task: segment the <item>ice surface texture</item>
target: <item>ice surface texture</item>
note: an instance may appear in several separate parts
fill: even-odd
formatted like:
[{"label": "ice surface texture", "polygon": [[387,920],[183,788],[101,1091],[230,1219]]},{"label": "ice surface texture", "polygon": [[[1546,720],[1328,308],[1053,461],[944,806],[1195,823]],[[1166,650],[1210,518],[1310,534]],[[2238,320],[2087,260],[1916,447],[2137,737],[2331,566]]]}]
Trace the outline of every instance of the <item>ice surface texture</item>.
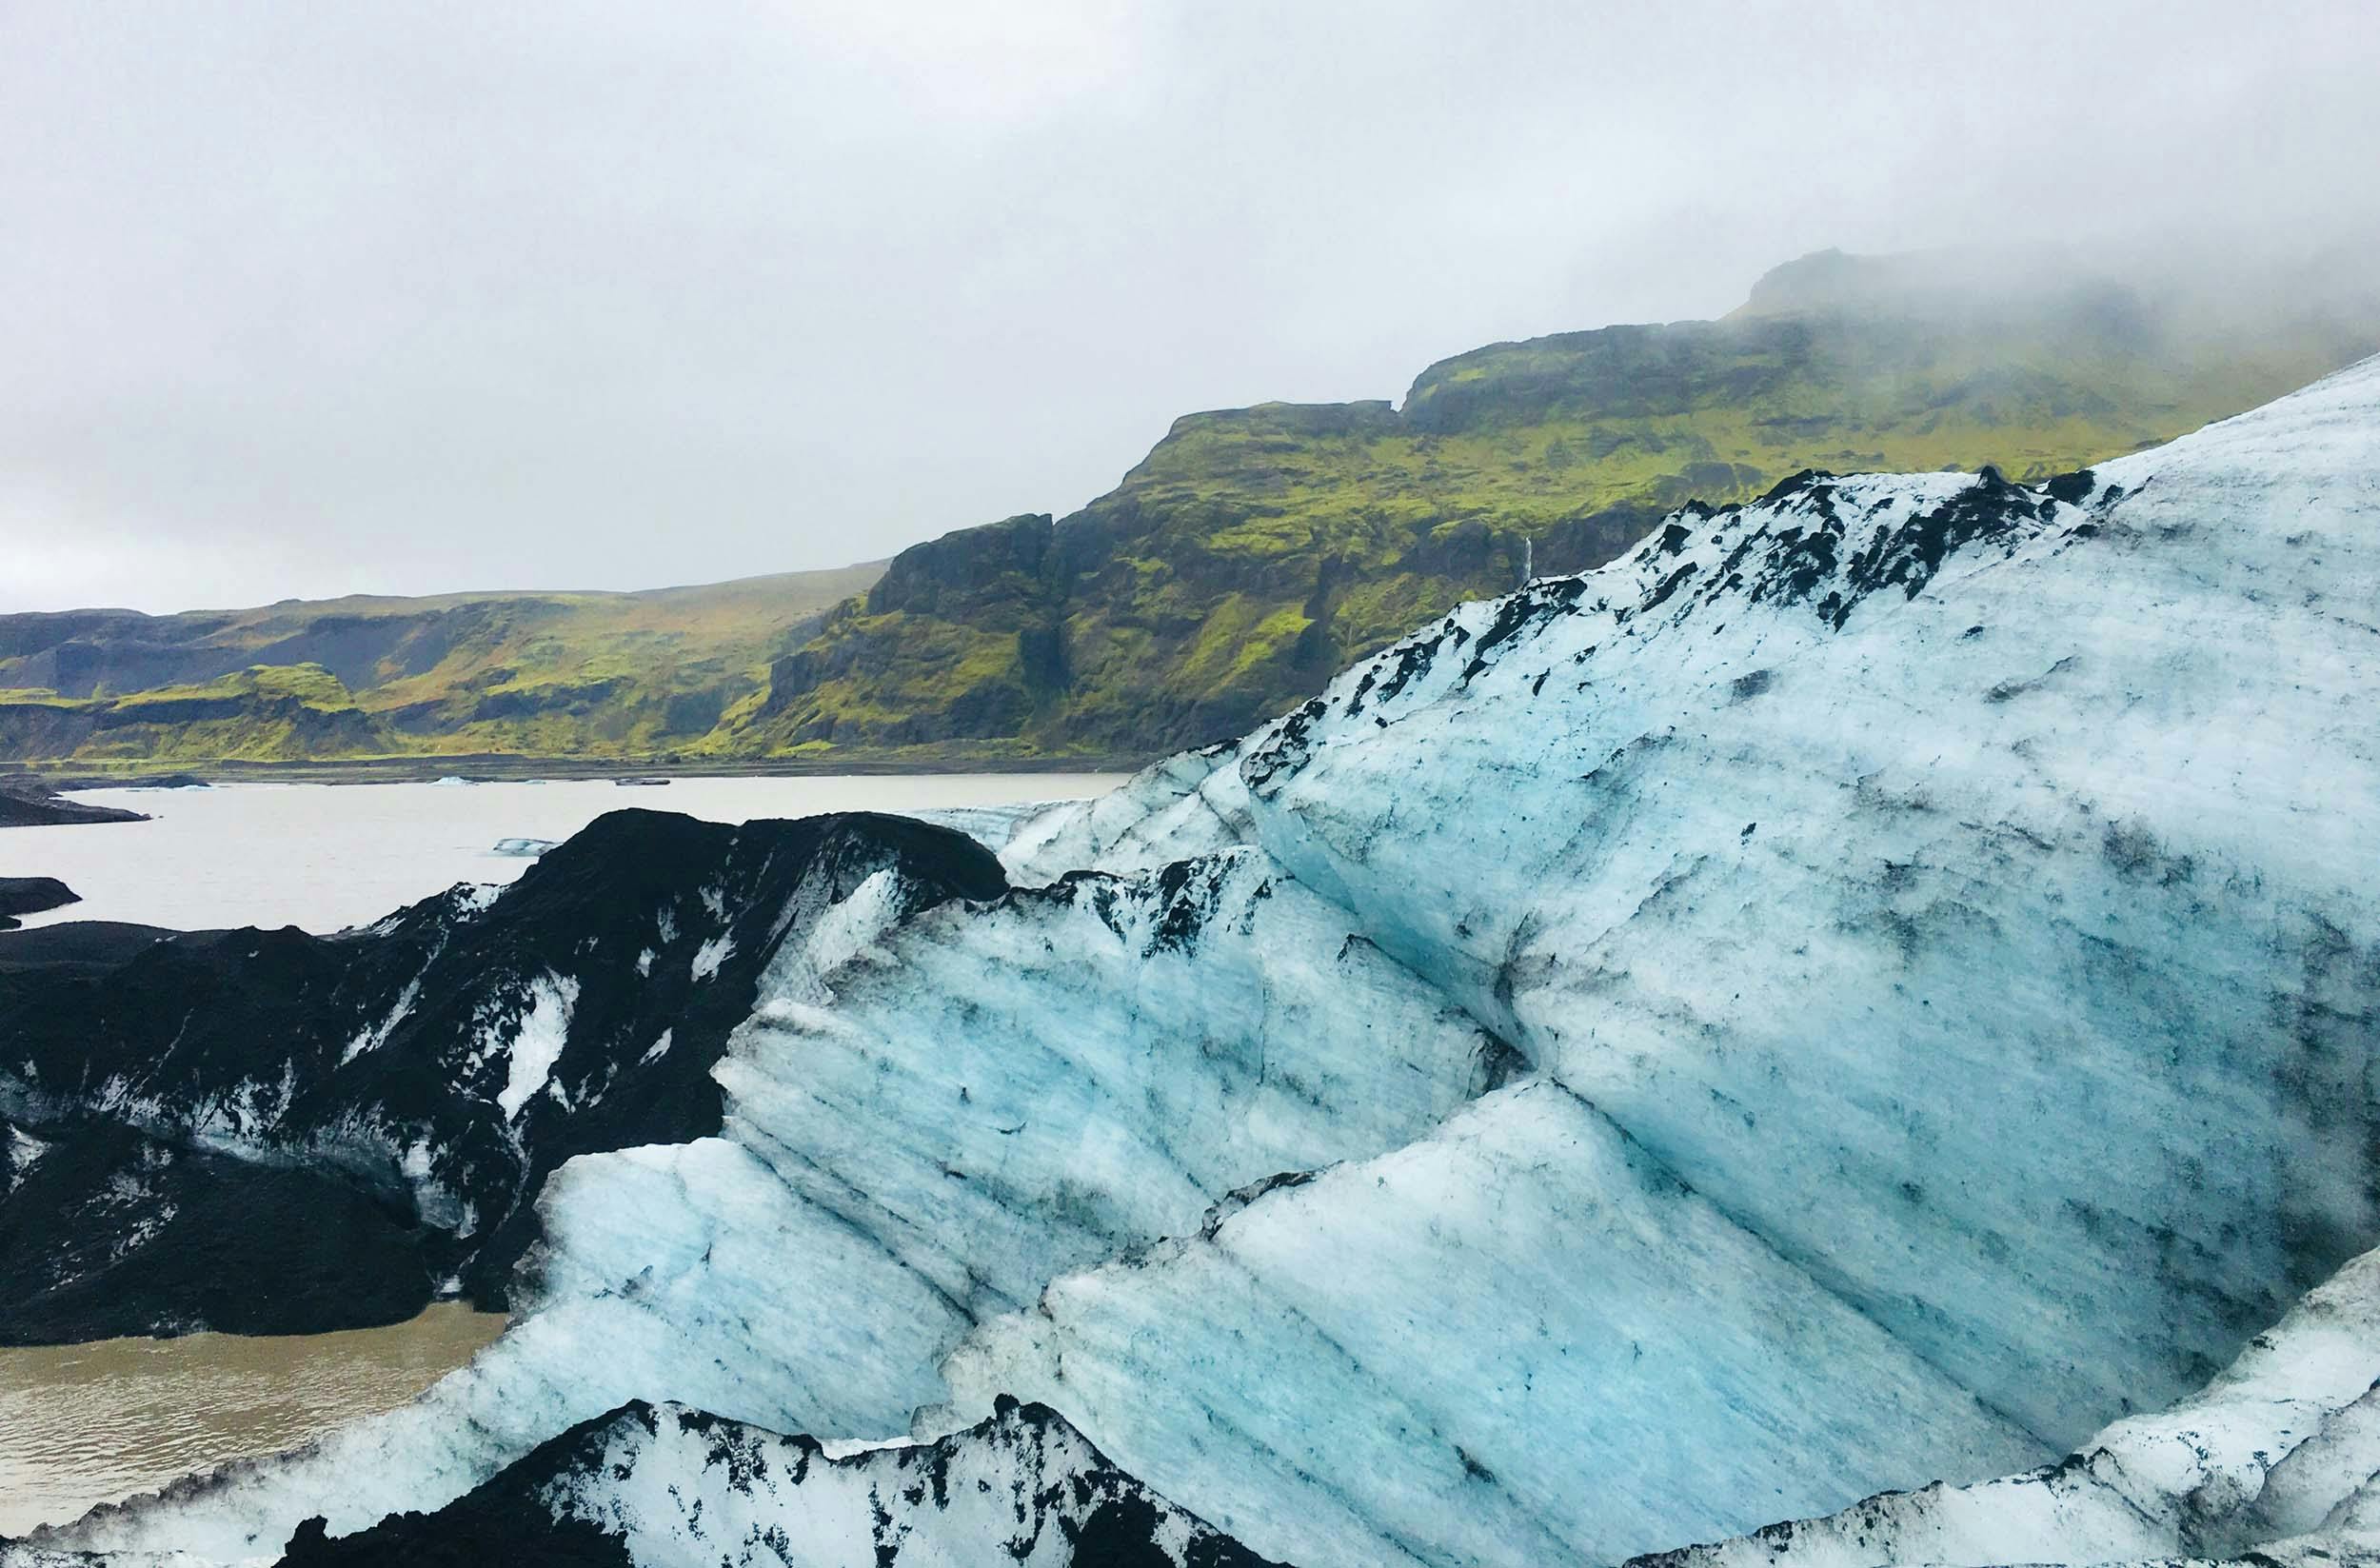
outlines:
[{"label": "ice surface texture", "polygon": [[[1259,1554],[1307,1564],[1601,1562],[1839,1509],[1887,1488],[1952,1484],[1892,1505],[1894,1536],[1834,1526],[1829,1561],[2067,1559],[2226,1551],[2325,1530],[2345,1550],[2380,1453],[2357,1306],[2329,1334],[2291,1327],[2369,1296],[2353,1259],[2380,1239],[2371,1077],[2380,1006],[2380,728],[2370,722],[2380,651],[2380,365],[2163,448],[2029,490],[1985,476],[1798,477],[1751,507],[1683,511],[1612,567],[1458,609],[1240,744],[1162,764],[1108,799],[990,827],[1020,892],[919,912],[767,979],[716,1069],[725,1111],[717,1139],[577,1159],[547,1183],[537,1309],[426,1401],[301,1456],[65,1533],[86,1546],[270,1552],[309,1513],[339,1533],[451,1499],[570,1425],[639,1398],[828,1439],[960,1430],[1011,1393],[1061,1411],[1126,1474]],[[2084,1479],[2119,1503],[2052,1507]]]}]

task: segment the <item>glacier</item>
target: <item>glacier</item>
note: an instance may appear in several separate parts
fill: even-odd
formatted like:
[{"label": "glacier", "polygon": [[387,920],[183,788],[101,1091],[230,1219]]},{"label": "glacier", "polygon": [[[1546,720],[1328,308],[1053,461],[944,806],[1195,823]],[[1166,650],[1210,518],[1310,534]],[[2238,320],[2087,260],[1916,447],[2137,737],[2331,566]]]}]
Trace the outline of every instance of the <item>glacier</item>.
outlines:
[{"label": "glacier", "polygon": [[[771,952],[710,1071],[723,1109],[709,1136],[580,1153],[544,1180],[505,1338],[414,1405],[287,1455],[92,1515],[18,1550],[219,1561],[272,1557],[314,1518],[325,1545],[502,1485],[560,1435],[682,1410],[756,1433],[935,1443],[1046,1409],[1144,1496],[1261,1557],[1317,1567],[1648,1560],[1681,1564],[2079,1561],[2373,1551],[2376,1165],[2380,624],[2380,361],[2160,448],[2029,487],[1996,475],[1795,476],[1754,506],[1683,509],[1612,566],[1459,607],[1238,744],[1167,760],[1102,800],[959,823],[1000,852],[1007,887],[892,907],[854,875]],[[594,1511],[647,1562],[689,1559],[643,1480]],[[734,890],[709,886],[619,951],[719,941]],[[699,1489],[696,1455],[637,1459]]]},{"label": "glacier", "polygon": [[2117,1421],[2057,1464],[1968,1485],[1943,1484],[1867,1499],[1834,1517],[1780,1522],[1748,1536],[1639,1558],[1631,1568],[1798,1568],[1802,1565],[1920,1562],[2221,1560],[2296,1567],[2380,1559],[2380,1252],[2362,1254],[2307,1297],[2205,1389],[2165,1410]]}]

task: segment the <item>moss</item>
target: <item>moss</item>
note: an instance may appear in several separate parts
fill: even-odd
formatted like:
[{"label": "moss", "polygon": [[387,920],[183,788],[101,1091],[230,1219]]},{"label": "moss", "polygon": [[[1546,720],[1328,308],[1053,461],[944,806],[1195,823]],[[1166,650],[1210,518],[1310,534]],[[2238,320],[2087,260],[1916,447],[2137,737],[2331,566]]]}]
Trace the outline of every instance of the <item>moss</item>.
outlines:
[{"label": "moss", "polygon": [[[978,670],[954,662],[948,624],[1004,629],[1037,614],[1056,623],[1067,680],[1000,734],[1039,744],[1155,750],[1213,740],[1305,697],[1342,662],[1382,645],[1459,600],[1510,588],[1531,540],[1540,569],[1577,570],[1617,553],[1651,518],[1688,500],[1745,501],[1794,470],[1974,469],[1989,463],[2022,480],[2071,470],[2265,402],[2369,350],[2369,329],[2328,329],[2251,341],[2174,334],[2149,346],[2055,300],[2025,319],[1928,321],[1903,314],[1766,313],[1719,322],[1607,329],[1489,347],[1425,370],[1399,411],[1382,404],[1260,407],[1184,417],[1114,491],[1051,527],[1046,556],[1065,568],[933,614],[829,626],[813,647],[849,671],[805,716],[832,713],[838,745],[891,743],[923,733],[985,739],[959,709]],[[734,744],[764,751],[792,732],[754,709],[739,717]],[[948,553],[947,540],[937,570],[964,580],[965,563]]]},{"label": "moss", "polygon": [[[126,638],[171,645],[190,667],[168,680],[144,666],[132,698],[53,689],[36,655],[0,658],[0,756],[46,760],[494,753],[628,758],[790,756],[918,763],[1151,753],[1227,736],[1310,695],[1333,671],[1462,600],[1509,589],[1530,554],[1540,570],[1578,570],[1614,556],[1668,506],[1745,500],[1803,466],[1843,471],[1999,467],[2018,480],[2073,470],[2258,405],[2374,348],[2373,323],[2313,323],[2245,335],[2143,324],[2089,291],[1983,318],[1928,317],[1892,298],[1862,315],[1834,290],[1764,287],[1755,308],[1720,322],[1618,327],[1488,346],[1425,369],[1402,404],[1261,405],[1184,416],[1115,489],[1070,517],[1018,516],[916,546],[891,566],[636,595],[480,595],[424,601],[353,600],[144,624]],[[246,704],[236,716],[173,705]]]},{"label": "moss", "polygon": [[[645,758],[690,744],[671,720],[689,696],[723,722],[765,701],[769,661],[808,638],[833,606],[872,585],[882,568],[867,566],[638,594],[457,595],[410,600],[358,598],[220,614],[121,618],[127,677],[109,667],[69,695],[45,683],[55,679],[39,645],[14,639],[27,652],[0,659],[0,687],[23,686],[0,705],[0,756],[45,763],[270,761],[486,754]],[[353,710],[360,721],[283,723],[261,710],[282,701],[327,713]],[[258,710],[239,721],[175,708],[189,702],[246,704]],[[78,640],[110,661],[116,651],[107,636],[78,628]],[[257,654],[294,647],[309,653],[260,665]],[[188,674],[140,677],[161,663]]]}]

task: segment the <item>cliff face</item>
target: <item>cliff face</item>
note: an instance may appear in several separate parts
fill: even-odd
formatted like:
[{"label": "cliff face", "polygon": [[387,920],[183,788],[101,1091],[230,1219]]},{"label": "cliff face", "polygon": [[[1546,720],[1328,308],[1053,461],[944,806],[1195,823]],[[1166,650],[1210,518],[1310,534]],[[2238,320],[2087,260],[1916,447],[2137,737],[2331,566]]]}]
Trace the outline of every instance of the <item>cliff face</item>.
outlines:
[{"label": "cliff face", "polygon": [[1424,369],[1402,401],[1259,407],[1185,415],[1112,492],[1065,517],[1024,516],[944,535],[876,566],[635,595],[469,595],[432,601],[351,601],[159,618],[106,610],[0,618],[0,757],[94,764],[418,755],[801,757],[962,764],[971,759],[1144,757],[1233,737],[1319,690],[1332,672],[1455,604],[1616,558],[1672,506],[1749,500],[1792,472],[1998,468],[2025,481],[2116,457],[2265,402],[2380,347],[2380,303],[2169,301],[2099,281],[2026,284],[1954,276],[1940,259],[1826,256],[1780,267],[1726,320],[1619,327],[1484,347]]},{"label": "cliff face", "polygon": [[2380,346],[2372,322],[2335,311],[2224,327],[2107,283],[2041,288],[2011,298],[1952,284],[1925,268],[1829,256],[1780,268],[1728,320],[1606,328],[1484,347],[1428,367],[1401,404],[1277,405],[1185,416],[1115,490],[1064,519],[1024,518],[947,536],[897,557],[883,583],[772,671],[770,693],[704,744],[728,749],[849,751],[958,743],[997,750],[1160,750],[1231,737],[1317,690],[1332,672],[1456,602],[1507,591],[1528,573],[1576,572],[1619,556],[1671,506],[1748,500],[1791,472],[1998,468],[2013,480],[2034,480],[2152,445],[2280,394]]}]

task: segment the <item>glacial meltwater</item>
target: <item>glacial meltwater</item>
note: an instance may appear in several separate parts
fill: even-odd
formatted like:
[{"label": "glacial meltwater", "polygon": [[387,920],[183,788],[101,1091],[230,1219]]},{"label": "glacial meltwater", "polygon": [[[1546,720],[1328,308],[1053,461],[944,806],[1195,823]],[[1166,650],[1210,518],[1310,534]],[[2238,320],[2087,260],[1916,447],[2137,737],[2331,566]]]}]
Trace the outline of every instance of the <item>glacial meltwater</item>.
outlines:
[{"label": "glacial meltwater", "polygon": [[466,784],[241,784],[193,789],[98,789],[72,798],[144,812],[154,821],[0,829],[0,876],[55,876],[84,901],[25,921],[29,926],[77,921],[118,921],[185,929],[291,925],[322,933],[373,921],[460,882],[510,882],[534,861],[492,851],[505,839],[564,840],[605,812],[633,805],[730,823],[858,809],[901,813],[1102,795],[1121,780],[1113,774],[1017,774],[682,778],[664,787],[621,787],[606,780]]},{"label": "glacial meltwater", "polygon": [[229,1459],[273,1453],[303,1443],[347,1420],[399,1406],[468,1360],[501,1332],[505,1318],[442,1302],[404,1324],[307,1336],[252,1337],[205,1333],[169,1340],[121,1339],[70,1346],[0,1349],[0,1538],[71,1519],[96,1504],[122,1499]]},{"label": "glacial meltwater", "polygon": [[[1120,779],[1093,774],[683,778],[664,787],[623,788],[604,780],[471,784],[235,784],[189,790],[104,789],[75,798],[148,812],[152,822],[0,829],[0,875],[57,876],[85,901],[26,923],[109,920],[190,929],[292,924],[321,933],[367,923],[460,882],[510,882],[535,861],[493,851],[501,839],[563,840],[606,811],[636,805],[728,823],[860,809],[898,812],[996,806],[1101,794]],[[448,1302],[401,1325],[311,1336],[253,1338],[216,1334],[0,1350],[0,1537],[21,1534],[234,1459],[278,1452],[410,1399],[494,1339],[504,1320]]]}]

